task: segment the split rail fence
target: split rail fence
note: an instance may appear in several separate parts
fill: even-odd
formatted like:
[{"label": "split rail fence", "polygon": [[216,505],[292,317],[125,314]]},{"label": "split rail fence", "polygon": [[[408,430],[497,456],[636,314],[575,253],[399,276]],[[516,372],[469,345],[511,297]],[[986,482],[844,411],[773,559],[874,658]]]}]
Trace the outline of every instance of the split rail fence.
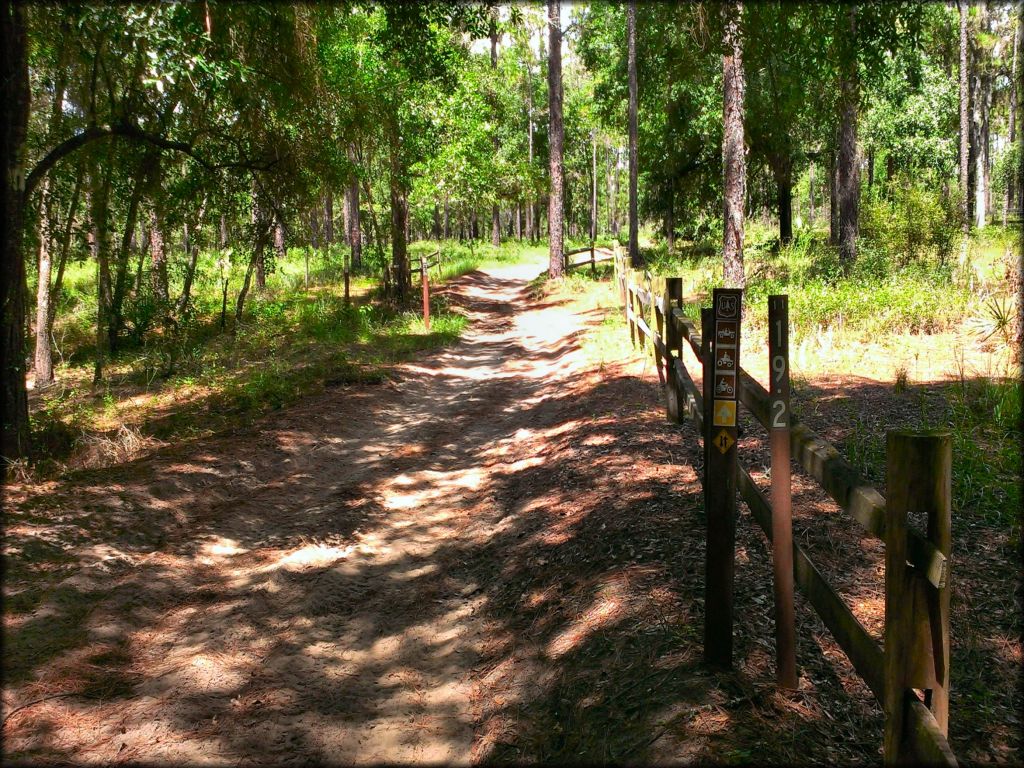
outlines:
[{"label": "split rail fence", "polygon": [[[737,492],[773,546],[778,683],[790,689],[796,685],[792,592],[794,581],[884,709],[883,753],[885,762],[957,766],[957,761],[947,742],[949,710],[950,500],[951,441],[948,433],[892,431],[887,435],[887,498],[863,483],[855,469],[830,444],[789,413],[788,297],[769,297],[770,392],[740,367],[741,291],[716,291],[712,309],[702,309],[700,330],[683,311],[682,278],[655,277],[634,267],[617,246],[614,251],[615,279],[634,346],[650,343],[666,393],[668,418],[678,424],[688,415],[703,435],[705,508],[707,524],[705,658],[709,663],[732,666],[732,596]],[[885,623],[883,648],[872,637],[799,544],[792,541],[790,480],[791,457],[867,532],[885,542]],[[769,431],[772,454],[772,491],[768,498],[737,459],[737,411],[740,403]],[[688,346],[702,370],[702,392],[686,367],[684,351]],[[907,525],[910,511],[927,514],[927,533],[923,535]]]}]

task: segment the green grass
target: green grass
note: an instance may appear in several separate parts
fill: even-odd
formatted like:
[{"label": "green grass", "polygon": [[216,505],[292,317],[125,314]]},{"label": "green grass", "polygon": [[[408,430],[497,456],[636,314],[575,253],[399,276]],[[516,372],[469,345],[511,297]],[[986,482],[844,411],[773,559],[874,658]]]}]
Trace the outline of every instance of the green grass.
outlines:
[{"label": "green grass", "polygon": [[975,379],[963,379],[952,389],[949,424],[953,434],[953,495],[954,513],[966,517],[968,521],[976,519],[1008,528],[1016,539],[1020,532],[1022,455],[1021,451],[1022,383],[1018,380],[1000,380],[983,377]]}]

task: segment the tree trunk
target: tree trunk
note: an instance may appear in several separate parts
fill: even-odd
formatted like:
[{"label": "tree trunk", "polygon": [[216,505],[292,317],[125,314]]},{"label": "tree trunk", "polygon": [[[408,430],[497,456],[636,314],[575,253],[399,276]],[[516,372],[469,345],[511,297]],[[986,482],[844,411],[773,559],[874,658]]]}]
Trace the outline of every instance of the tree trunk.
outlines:
[{"label": "tree trunk", "polygon": [[367,178],[363,182],[362,190],[366,197],[369,216],[369,233],[371,240],[371,244],[376,250],[379,256],[383,257],[383,237],[381,227],[378,220],[372,196],[372,189]]},{"label": "tree trunk", "polygon": [[809,219],[809,224],[813,227],[816,216],[814,191],[815,171],[815,165],[812,160],[809,165],[808,174],[808,198],[809,208],[808,213]]},{"label": "tree trunk", "polygon": [[442,236],[444,240],[450,239],[451,232],[450,225],[450,213],[448,196],[446,193],[444,200],[443,209]]},{"label": "tree trunk", "polygon": [[130,263],[132,242],[136,226],[139,205],[145,188],[149,183],[153,165],[156,160],[156,155],[147,153],[140,163],[132,188],[125,220],[125,226],[116,260],[116,268],[110,312],[109,333],[109,345],[112,354],[116,352],[124,324],[123,307],[128,288],[128,274]]},{"label": "tree trunk", "polygon": [[325,193],[324,202],[324,235],[325,247],[329,255],[330,249],[334,242],[334,216],[333,193],[329,187]]},{"label": "tree trunk", "polygon": [[629,0],[626,7],[627,17],[627,59],[628,81],[628,120],[629,166],[629,228],[628,255],[635,262],[639,262],[638,233],[638,93],[636,55],[636,0]]},{"label": "tree trunk", "polygon": [[[103,367],[109,354],[109,324],[112,295],[110,264],[109,196],[112,181],[111,172],[111,155],[109,148],[103,161],[95,164],[90,175],[90,246],[97,265],[97,311],[95,360],[93,384],[101,383],[103,376]],[[106,169],[100,177],[100,164]]]},{"label": "tree trunk", "polygon": [[668,195],[667,208],[665,220],[665,230],[667,249],[669,254],[674,253],[676,244],[675,235],[675,214],[674,210],[675,194],[674,183],[670,180],[668,186]]},{"label": "tree trunk", "polygon": [[275,216],[273,235],[273,241],[275,256],[278,260],[283,260],[286,256],[286,250],[285,231],[283,223]]},{"label": "tree trunk", "polygon": [[[527,116],[527,130],[528,167],[532,170],[534,161],[534,143],[533,84],[532,51],[527,65],[526,90]],[[525,234],[528,241],[533,242],[535,238],[536,211],[535,206],[535,189],[528,189],[525,216]]]},{"label": "tree trunk", "polygon": [[839,221],[840,228],[839,257],[844,269],[849,270],[857,257],[856,243],[859,220],[859,166],[857,154],[857,116],[859,101],[859,88],[856,55],[856,21],[857,5],[850,5],[849,12],[850,52],[846,71],[841,81],[840,106],[841,110],[838,185]]},{"label": "tree trunk", "polygon": [[612,233],[617,238],[619,237],[621,228],[621,222],[619,204],[620,180],[620,155],[621,147],[616,147],[613,156],[613,204],[612,202],[613,214]]},{"label": "tree trunk", "polygon": [[592,170],[591,177],[592,184],[591,205],[590,228],[590,239],[592,246],[595,241],[597,236],[598,202],[597,160],[597,143],[596,132],[592,132]]},{"label": "tree trunk", "polygon": [[392,248],[392,264],[396,285],[396,298],[400,304],[404,304],[411,294],[411,276],[408,266],[407,241],[407,228],[408,212],[404,189],[401,184],[401,169],[397,143],[393,138],[390,157],[391,169],[389,186],[390,191]]},{"label": "tree trunk", "polygon": [[244,311],[244,305],[250,288],[253,272],[261,257],[265,246],[265,236],[257,236],[257,246],[250,258],[236,302],[234,317],[234,324],[231,330],[231,335],[235,336]]},{"label": "tree trunk", "polygon": [[169,299],[166,247],[164,237],[162,218],[159,211],[160,201],[153,199],[150,209],[150,255],[152,288],[156,301],[161,308],[161,312],[166,311]]},{"label": "tree trunk", "polygon": [[548,0],[549,50],[548,82],[549,90],[549,131],[550,185],[548,214],[549,226],[549,262],[548,273],[550,278],[560,278],[563,273],[563,254],[564,250],[563,229],[563,107],[560,14],[559,0]]},{"label": "tree trunk", "polygon": [[868,173],[868,189],[870,193],[873,186],[874,176],[875,152],[873,147],[868,149],[867,165]]},{"label": "tree trunk", "polygon": [[39,282],[37,300],[36,342],[35,355],[36,387],[44,386],[54,380],[51,345],[52,329],[70,247],[70,243],[74,222],[77,212],[83,180],[83,174],[80,165],[59,244],[56,276],[51,289],[50,280],[50,264],[45,267],[40,259]]},{"label": "tree trunk", "polygon": [[351,228],[350,221],[350,184],[346,183],[343,189],[342,212],[342,242],[351,249],[351,241],[350,232]]},{"label": "tree trunk", "polygon": [[191,289],[195,276],[199,252],[198,232],[202,225],[205,214],[208,199],[205,195],[191,226],[187,220],[183,226],[183,242],[186,255],[189,259],[185,272],[182,291],[176,305],[176,316],[181,317],[187,308],[190,298]]},{"label": "tree trunk", "polygon": [[830,245],[837,246],[839,242],[839,216],[838,193],[838,163],[836,149],[830,150],[829,185],[830,211],[830,228],[829,241]]},{"label": "tree trunk", "polygon": [[792,213],[792,162],[790,158],[776,158],[772,164],[773,176],[776,184],[777,200],[777,209],[779,220],[779,230],[780,244],[785,245],[791,244],[793,238]]},{"label": "tree trunk", "polygon": [[[39,242],[37,298],[36,339],[34,361],[36,389],[53,382],[52,354],[50,344],[50,283],[52,267],[52,253],[54,244],[54,230],[56,225],[55,198],[50,189],[50,178],[43,179],[39,212]],[[57,70],[57,77],[47,133],[48,139],[52,140],[58,135],[63,117],[63,102],[67,84],[66,41],[62,34]]]},{"label": "tree trunk", "polygon": [[141,296],[143,288],[143,279],[145,262],[149,249],[149,231],[148,227],[144,222],[140,222],[139,226],[140,234],[138,241],[138,257],[134,288],[134,296],[137,298]]},{"label": "tree trunk", "polygon": [[[1013,148],[1016,144],[1016,124],[1020,85],[1018,80],[1019,76],[1018,64],[1019,60],[1020,45],[1021,11],[1018,6],[1016,14],[1011,14],[1014,30],[1008,114],[1008,124],[1009,146]],[[1015,199],[1019,178],[1017,174],[1011,173],[1008,178],[1004,195],[1003,218],[1003,226],[1006,227],[1008,211],[1014,207]]]},{"label": "tree trunk", "polygon": [[[359,185],[358,176],[354,173],[348,189],[348,240],[351,251],[351,258],[350,262],[353,268],[359,268],[362,264],[362,243],[360,221]],[[355,148],[349,144],[349,156],[351,161],[355,162]]]},{"label": "tree trunk", "polygon": [[742,1],[724,3],[723,8],[724,23],[723,52],[723,107],[724,231],[723,258],[725,287],[744,288],[743,240],[744,236],[744,206],[746,195],[746,171],[744,145],[744,113],[745,81],[742,57],[742,41],[740,37],[740,18],[742,14]]},{"label": "tree trunk", "polygon": [[[490,39],[490,62],[492,71],[497,71],[497,49],[498,41],[497,18],[497,7],[495,6],[491,11],[489,35]],[[494,201],[492,205],[491,218],[491,241],[494,248],[501,245],[501,236],[500,211],[498,203]],[[492,138],[495,159],[497,157],[500,149],[499,139],[496,133]],[[494,114],[495,126],[500,119],[497,112],[497,97],[494,93],[492,107]]]},{"label": "tree trunk", "polygon": [[53,371],[48,322],[50,302],[51,261],[53,240],[52,233],[53,222],[52,211],[52,202],[49,187],[50,179],[46,178],[42,183],[39,226],[38,276],[36,318],[36,338],[34,362],[35,374],[35,385],[37,389],[48,385],[53,382]]},{"label": "tree trunk", "polygon": [[187,308],[190,297],[191,288],[194,280],[199,251],[198,244],[194,242],[194,233],[190,233],[189,225],[187,221],[183,225],[183,241],[185,254],[189,260],[187,264],[181,294],[176,304],[175,315],[181,317]]}]

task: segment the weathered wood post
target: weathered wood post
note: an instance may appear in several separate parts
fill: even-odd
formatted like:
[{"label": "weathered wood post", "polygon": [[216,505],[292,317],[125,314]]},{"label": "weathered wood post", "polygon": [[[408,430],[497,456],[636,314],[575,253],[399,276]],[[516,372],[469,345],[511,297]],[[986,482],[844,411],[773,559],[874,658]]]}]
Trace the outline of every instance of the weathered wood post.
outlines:
[{"label": "weathered wood post", "polygon": [[627,317],[629,328],[631,345],[634,349],[637,345],[638,328],[636,324],[635,303],[635,285],[633,281],[633,270],[627,267],[624,273],[624,288],[626,297]]},{"label": "weathered wood post", "polygon": [[350,262],[351,258],[350,255],[346,255],[344,262],[344,301],[346,305],[350,303]]},{"label": "weathered wood post", "polygon": [[422,289],[423,315],[425,330],[430,331],[429,282],[427,260],[426,255],[420,255],[420,265]]},{"label": "weathered wood post", "polygon": [[625,306],[626,299],[625,282],[624,277],[625,273],[624,262],[621,250],[617,241],[613,243],[613,260],[615,267],[615,273],[618,290],[621,303]]},{"label": "weathered wood post", "polygon": [[595,247],[593,241],[590,246],[590,265],[591,275],[596,277]]},{"label": "weathered wood post", "polygon": [[732,628],[736,508],[737,465],[736,456],[738,389],[738,370],[740,366],[740,330],[742,307],[742,289],[715,289],[713,293],[714,320],[711,365],[704,372],[712,381],[711,418],[709,424],[710,448],[707,452],[706,517],[707,535],[706,560],[704,658],[706,662],[728,668],[732,665],[733,638]]},{"label": "weathered wood post", "polygon": [[[651,325],[657,340],[664,346],[665,340],[665,325],[663,297],[665,292],[661,289],[664,282],[662,278],[654,278],[647,272],[646,277],[648,294],[650,298],[650,316],[652,320]],[[667,358],[660,353],[654,340],[651,341],[660,385],[665,386],[667,382],[666,376]]]},{"label": "weathered wood post", "polygon": [[674,423],[683,423],[682,403],[686,393],[680,390],[675,373],[674,360],[682,358],[682,336],[676,327],[672,312],[675,307],[681,307],[682,291],[682,277],[666,278],[664,292],[662,296],[662,312],[664,317],[667,378],[666,401],[667,418]]},{"label": "weathered wood post", "polygon": [[794,689],[798,687],[795,657],[795,624],[792,528],[791,467],[790,438],[790,379],[788,345],[788,295],[773,295],[768,298],[770,380],[769,393],[769,429],[771,460],[772,537],[776,636],[777,680],[778,687]]},{"label": "weathered wood post", "polygon": [[951,549],[951,437],[949,432],[937,430],[922,431],[898,430],[887,434],[887,488],[885,546],[885,624],[884,647],[885,669],[884,700],[885,722],[883,758],[887,764],[911,762],[914,758],[907,744],[907,709],[917,696],[912,689],[924,690],[925,705],[930,709],[944,737],[948,734],[949,672],[949,614],[950,578],[948,571],[943,589],[936,589],[907,563],[907,516],[909,512],[928,515],[928,537],[948,559]]}]

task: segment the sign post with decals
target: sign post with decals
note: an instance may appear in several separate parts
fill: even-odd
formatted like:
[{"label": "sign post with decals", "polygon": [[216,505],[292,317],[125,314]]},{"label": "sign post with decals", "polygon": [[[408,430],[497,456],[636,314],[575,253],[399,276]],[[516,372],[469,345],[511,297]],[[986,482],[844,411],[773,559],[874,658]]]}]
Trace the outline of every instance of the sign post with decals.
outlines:
[{"label": "sign post with decals", "polygon": [[777,683],[781,688],[797,689],[795,651],[794,573],[793,568],[790,431],[790,380],[788,346],[788,295],[771,295],[768,300],[769,342],[769,437],[771,457],[771,491],[773,560],[776,634]]},{"label": "sign post with decals", "polygon": [[706,662],[728,668],[732,666],[733,645],[732,628],[735,544],[737,469],[736,455],[742,289],[716,289],[713,293],[713,319],[711,342],[710,367],[705,369],[705,393],[710,383],[710,418],[706,423],[706,520],[707,530],[704,655]]}]

